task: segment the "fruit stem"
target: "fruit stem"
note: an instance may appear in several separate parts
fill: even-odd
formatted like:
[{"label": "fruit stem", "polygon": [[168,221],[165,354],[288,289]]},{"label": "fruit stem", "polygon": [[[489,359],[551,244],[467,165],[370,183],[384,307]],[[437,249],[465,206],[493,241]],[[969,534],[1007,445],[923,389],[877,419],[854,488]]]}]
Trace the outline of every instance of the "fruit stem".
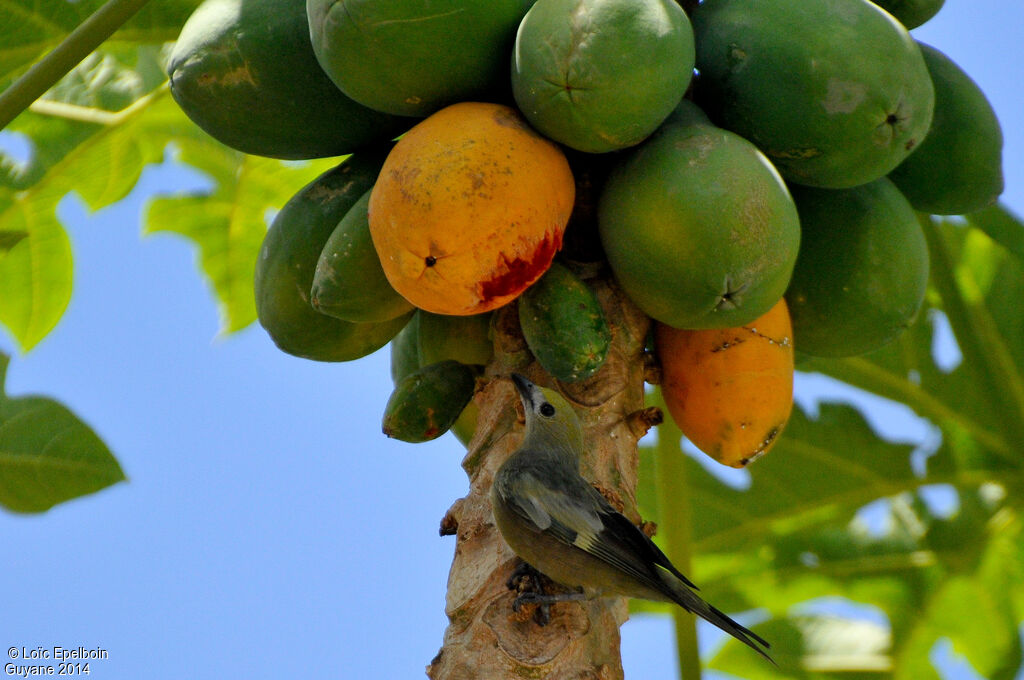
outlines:
[{"label": "fruit stem", "polygon": [[[655,448],[656,486],[659,520],[659,543],[675,566],[684,574],[692,574],[692,521],[689,493],[679,493],[680,489],[689,492],[689,481],[683,453],[680,446],[682,433],[670,417],[666,417],[658,429],[657,443]],[[678,607],[672,607],[678,659],[681,680],[701,680],[701,667],[697,636],[696,617]],[[666,414],[667,409],[659,387],[654,389],[653,402]]]},{"label": "fruit stem", "polygon": [[65,38],[58,46],[36,63],[0,95],[0,129],[4,128],[32,103],[47,91],[101,44],[143,7],[148,0],[109,0]]},{"label": "fruit stem", "polygon": [[928,215],[920,215],[919,219],[928,242],[931,262],[931,278],[942,300],[943,307],[964,357],[964,366],[972,372],[985,393],[990,395],[991,405],[999,416],[998,420],[1008,441],[1024,441],[1024,381],[992,318],[985,307],[983,294],[977,289],[973,280],[966,276],[958,278],[948,247],[935,219]]}]

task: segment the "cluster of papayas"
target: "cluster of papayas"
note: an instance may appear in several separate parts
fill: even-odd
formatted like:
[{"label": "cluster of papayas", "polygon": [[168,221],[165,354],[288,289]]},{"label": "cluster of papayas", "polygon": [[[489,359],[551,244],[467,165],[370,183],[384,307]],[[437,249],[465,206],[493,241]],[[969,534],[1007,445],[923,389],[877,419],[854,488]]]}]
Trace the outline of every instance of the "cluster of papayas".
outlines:
[{"label": "cluster of papayas", "polygon": [[270,227],[257,263],[255,287],[259,320],[281,350],[322,362],[355,360],[391,342],[394,392],[384,412],[384,431],[405,441],[425,441],[451,429],[466,444],[476,427],[475,389],[493,355],[493,310],[513,304],[526,344],[541,367],[559,382],[587,381],[605,365],[614,333],[588,277],[612,275],[628,297],[656,323],[654,350],[661,363],[664,399],[672,416],[695,445],[726,465],[744,465],[767,452],[783,430],[791,407],[794,350],[829,358],[863,354],[894,340],[918,313],[928,280],[928,251],[916,213],[961,214],[985,207],[1002,193],[1001,132],[995,114],[976,84],[946,56],[907,33],[939,11],[944,0],[703,0],[689,15],[673,0],[207,0],[185,26],[169,60],[172,94],[187,114],[212,136],[241,151],[292,160],[349,155],[287,202]]}]

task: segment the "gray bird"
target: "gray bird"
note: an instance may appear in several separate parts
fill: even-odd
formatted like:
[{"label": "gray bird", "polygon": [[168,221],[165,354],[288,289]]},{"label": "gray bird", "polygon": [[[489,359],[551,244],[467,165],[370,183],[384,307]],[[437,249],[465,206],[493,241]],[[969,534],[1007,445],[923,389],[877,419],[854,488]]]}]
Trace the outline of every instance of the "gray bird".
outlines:
[{"label": "gray bird", "polygon": [[496,475],[489,495],[496,524],[505,541],[522,560],[554,581],[583,591],[554,595],[525,594],[516,599],[516,607],[525,602],[545,604],[605,596],[626,596],[658,601],[670,601],[703,618],[772,661],[765,650],[771,647],[765,640],[704,601],[695,592],[696,586],[673,566],[665,554],[637,527],[618,511],[579,473],[579,459],[584,450],[581,426],[571,406],[557,392],[537,386],[519,374],[511,374],[524,408],[526,425],[523,445],[503,463]]}]

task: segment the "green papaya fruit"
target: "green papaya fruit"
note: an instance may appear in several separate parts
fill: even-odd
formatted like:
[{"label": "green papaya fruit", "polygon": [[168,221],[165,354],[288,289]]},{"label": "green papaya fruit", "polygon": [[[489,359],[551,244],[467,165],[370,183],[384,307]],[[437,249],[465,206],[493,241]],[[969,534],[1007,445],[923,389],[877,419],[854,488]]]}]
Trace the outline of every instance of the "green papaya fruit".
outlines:
[{"label": "green papaya fruit", "polygon": [[321,0],[307,0],[307,7],[314,51],[324,71],[348,97],[376,110],[406,116],[425,116],[454,102],[485,99],[494,89],[507,89],[508,61],[518,24],[532,2],[527,0]]},{"label": "green papaya fruit", "polygon": [[416,313],[419,318],[419,364],[424,366],[450,359],[469,365],[487,365],[493,356],[493,343],[490,332],[491,313],[463,316],[440,315],[420,310]]},{"label": "green papaya fruit", "polygon": [[258,319],[278,347],[289,354],[318,361],[347,361],[362,357],[382,347],[405,326],[411,314],[380,323],[350,323],[319,313],[311,306],[309,298],[316,263],[327,239],[340,219],[373,184],[388,150],[376,149],[351,156],[340,165],[324,173],[301,190],[284,205],[273,221],[262,244],[256,266],[254,286]]},{"label": "green papaya fruit", "polygon": [[386,406],[382,423],[382,431],[389,437],[412,443],[422,442],[434,439],[448,431],[471,399],[475,388],[476,369],[452,360],[448,360],[421,368],[402,379],[395,388]]},{"label": "green papaya fruit", "polygon": [[552,139],[580,151],[600,153],[633,146],[650,135],[679,102],[691,81],[695,56],[693,34],[687,15],[675,0],[594,0],[584,3],[574,0],[538,0],[522,20],[517,34],[512,61],[512,88],[519,108],[535,128]]},{"label": "green papaya fruit", "polygon": [[872,0],[875,4],[886,10],[902,23],[905,28],[912,29],[922,25],[938,13],[944,4],[945,0]]},{"label": "green papaya fruit", "polygon": [[356,103],[337,89],[319,66],[311,44],[304,0],[205,0],[187,20],[170,55],[168,66],[171,94],[188,117],[218,141],[246,153],[285,159],[304,159],[343,155],[373,143],[392,139],[408,126],[408,119],[383,114]]},{"label": "green papaya fruit", "polygon": [[871,183],[846,190],[827,190],[795,186],[791,188],[799,211],[803,234],[800,252],[786,298],[792,319],[795,348],[806,354],[828,357],[854,356],[877,349],[897,338],[914,319],[923,301],[928,280],[929,260],[927,244],[914,210],[890,180],[882,178]]},{"label": "green papaya fruit", "polygon": [[927,138],[904,162],[889,174],[890,178],[918,211],[944,215],[959,215],[979,210],[993,203],[1003,191],[1002,152],[1003,138],[1000,125],[995,113],[981,89],[951,60],[941,52],[922,43],[921,49],[933,81],[936,93],[934,118]]},{"label": "green papaya fruit", "polygon": [[706,113],[695,103],[688,99],[682,99],[679,104],[664,121],[663,125],[683,125],[712,124]]},{"label": "green papaya fruit", "polygon": [[611,341],[611,331],[597,298],[581,279],[564,265],[555,261],[543,276],[522,294],[518,300],[518,314],[523,334],[528,346],[546,372],[561,381],[574,382],[588,378],[598,371],[606,360]]},{"label": "green papaya fruit", "polygon": [[785,184],[769,162],[753,145],[733,133],[705,124],[681,125],[669,124],[630,153],[609,178],[601,195],[598,212],[600,237],[613,273],[628,296],[649,316],[672,327],[694,329],[738,327],[763,315],[783,296],[799,249],[800,231],[797,212]]},{"label": "green papaya fruit", "polygon": [[419,311],[416,311],[405,326],[392,340],[390,344],[390,369],[393,386],[398,384],[402,379],[420,368],[419,357]]},{"label": "green papaya fruit", "polygon": [[838,189],[866,183],[890,173],[925,138],[932,119],[934,91],[922,54],[908,32],[886,12],[866,0],[831,0],[822,3],[803,0],[705,0],[692,15],[697,46],[698,100],[715,122],[753,142],[768,156],[787,180],[806,185]]},{"label": "green papaya fruit", "polygon": [[312,306],[320,312],[351,322],[387,321],[410,312],[414,307],[392,288],[385,275],[371,238],[368,219],[368,204],[371,191],[367,191],[349,210],[338,224],[327,241],[317,263],[311,293]]}]

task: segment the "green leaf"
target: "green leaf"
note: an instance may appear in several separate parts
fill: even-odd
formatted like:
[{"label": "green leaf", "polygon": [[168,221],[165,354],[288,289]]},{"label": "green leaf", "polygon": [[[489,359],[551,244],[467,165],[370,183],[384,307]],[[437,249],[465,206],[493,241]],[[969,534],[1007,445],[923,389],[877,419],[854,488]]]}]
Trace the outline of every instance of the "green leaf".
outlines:
[{"label": "green leaf", "polygon": [[4,293],[0,298],[0,323],[6,326],[20,346],[27,350],[40,341],[56,324],[70,300],[72,284],[72,257],[69,239],[63,228],[56,219],[54,202],[33,201],[31,195],[19,197],[6,203],[0,200],[0,233],[21,233],[26,235],[0,258],[0,288]]},{"label": "green leaf", "polygon": [[1,256],[10,250],[22,240],[28,236],[27,231],[2,231],[0,234],[0,256]]},{"label": "green leaf", "polygon": [[124,479],[121,468],[106,446],[92,430],[64,406],[51,399],[35,396],[11,398],[2,390],[9,358],[0,352],[0,505],[14,512],[42,512],[59,503],[97,491]]},{"label": "green leaf", "polygon": [[968,223],[982,231],[1018,258],[1024,261],[1024,226],[1019,218],[1015,215],[1004,205],[997,204],[966,216]]},{"label": "green leaf", "polygon": [[[34,62],[50,51],[89,16],[103,5],[104,0],[79,0],[72,2],[65,0],[0,0],[0,14],[13,30],[0,31],[0,91],[5,88]],[[200,0],[162,0],[148,3],[108,41],[107,45],[116,46],[123,44],[160,44],[175,40],[184,22],[198,4]]]},{"label": "green leaf", "polygon": [[211,192],[198,195],[163,196],[153,199],[147,207],[144,219],[144,233],[170,232],[187,237],[199,246],[202,269],[211,282],[220,302],[223,332],[233,332],[245,327],[256,318],[253,284],[256,259],[266,231],[268,213],[277,210],[300,189],[322,172],[338,163],[337,159],[302,163],[291,163],[243,154],[230,149],[207,137],[180,140],[180,160],[204,172],[215,184]]}]

